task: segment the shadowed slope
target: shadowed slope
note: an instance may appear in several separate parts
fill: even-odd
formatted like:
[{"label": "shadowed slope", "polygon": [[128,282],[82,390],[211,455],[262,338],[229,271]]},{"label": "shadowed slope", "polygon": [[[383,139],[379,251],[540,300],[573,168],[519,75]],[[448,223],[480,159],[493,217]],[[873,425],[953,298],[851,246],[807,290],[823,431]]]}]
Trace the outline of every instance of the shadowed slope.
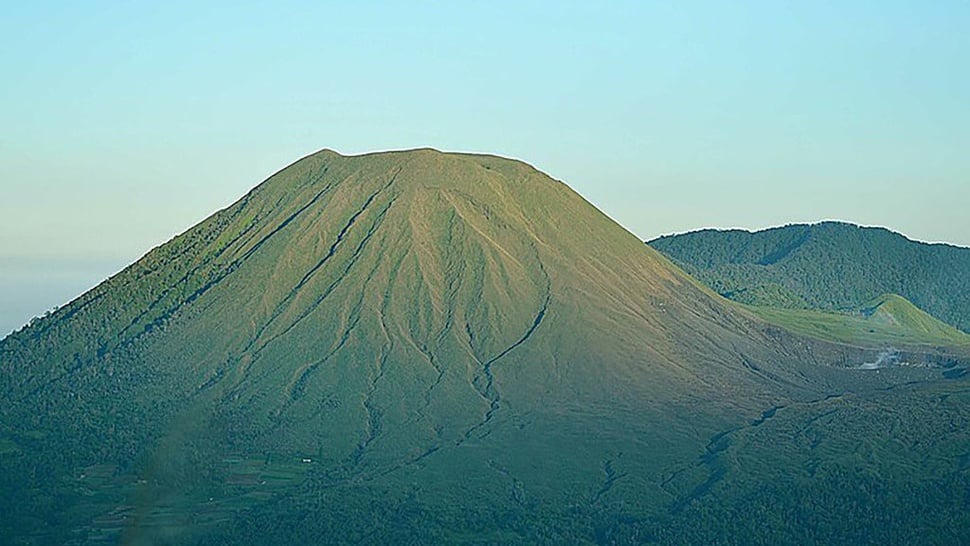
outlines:
[{"label": "shadowed slope", "polygon": [[[167,532],[180,542],[219,532],[242,509],[255,521],[314,504],[317,530],[342,520],[346,527],[327,531],[335,541],[360,539],[369,523],[319,516],[361,503],[358,512],[384,518],[405,503],[442,519],[427,529],[454,529],[447,519],[470,513],[537,513],[562,518],[577,504],[586,514],[614,506],[641,515],[689,505],[719,478],[693,462],[715,439],[778,405],[819,400],[851,383],[862,390],[939,375],[931,370],[889,370],[880,376],[845,369],[866,357],[863,351],[794,338],[764,324],[705,289],[562,184],[524,164],[496,157],[419,150],[346,157],[324,150],[283,170],[241,199],[39,323],[0,342],[3,394],[11,402],[1,410],[9,490],[18,491],[11,525],[28,526],[39,501],[19,475],[49,475],[56,524],[151,543]],[[95,500],[78,501],[78,473],[105,464],[121,481],[140,484],[134,491],[109,484],[93,488]],[[285,476],[301,488],[258,489],[278,483],[236,470],[240,461],[263,461],[259,476]],[[86,523],[120,506],[132,506],[118,529]],[[201,499],[211,499],[212,523],[195,522]],[[424,527],[406,519],[409,529],[384,529],[382,541]],[[484,526],[496,541],[507,521]],[[551,524],[550,541],[574,524]]]}]

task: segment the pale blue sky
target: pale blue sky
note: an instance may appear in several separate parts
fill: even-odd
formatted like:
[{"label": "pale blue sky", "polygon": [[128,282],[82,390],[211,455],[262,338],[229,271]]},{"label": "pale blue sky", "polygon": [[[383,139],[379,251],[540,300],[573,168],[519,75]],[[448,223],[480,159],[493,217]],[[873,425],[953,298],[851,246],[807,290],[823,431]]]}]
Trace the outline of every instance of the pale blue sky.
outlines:
[{"label": "pale blue sky", "polygon": [[45,308],[62,302],[239,197],[275,170],[324,146],[346,153],[420,146],[495,153],[524,159],[566,182],[641,238],[704,227],[760,227],[830,218],[886,226],[918,239],[970,245],[970,70],[970,3],[963,1],[909,2],[413,2],[343,2],[162,2],[4,2],[0,27],[0,331],[8,331]]}]

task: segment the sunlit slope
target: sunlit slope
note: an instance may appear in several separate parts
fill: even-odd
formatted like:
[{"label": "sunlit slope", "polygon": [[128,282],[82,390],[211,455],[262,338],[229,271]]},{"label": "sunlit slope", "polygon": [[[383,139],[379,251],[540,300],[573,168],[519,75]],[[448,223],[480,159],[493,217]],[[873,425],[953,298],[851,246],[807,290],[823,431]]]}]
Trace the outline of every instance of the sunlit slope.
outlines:
[{"label": "sunlit slope", "polygon": [[862,308],[861,313],[869,322],[903,329],[920,335],[945,341],[966,343],[970,336],[938,320],[914,305],[903,297],[895,294],[886,294],[871,301]]},{"label": "sunlit slope", "polygon": [[927,346],[970,347],[970,336],[934,318],[900,296],[889,294],[872,300],[858,312],[842,313],[772,307],[749,306],[751,311],[765,320],[799,334],[840,343],[868,346],[891,346],[902,347]]},{"label": "sunlit slope", "polygon": [[595,529],[625,517],[649,518],[690,503],[711,477],[686,470],[720,432],[748,422],[777,404],[807,403],[846,389],[879,389],[904,381],[941,379],[939,368],[860,375],[853,367],[871,357],[865,350],[794,337],[707,290],[563,185],[523,163],[494,157],[417,150],[347,157],[325,150],[287,167],[245,196],[49,317],[0,342],[0,387],[8,403],[0,407],[0,447],[7,536],[39,534],[55,544],[68,535],[131,543],[240,541],[239,530],[265,544],[301,542],[323,533],[335,542],[464,541],[595,541]]},{"label": "sunlit slope", "polygon": [[[395,397],[414,428],[442,428],[443,435],[460,438],[495,407],[502,382],[514,383],[529,403],[543,405],[541,386],[554,377],[571,386],[575,400],[606,396],[623,401],[623,392],[679,378],[701,395],[705,381],[725,372],[711,365],[721,358],[736,359],[731,343],[756,353],[765,349],[750,321],[695,287],[684,275],[561,184],[523,164],[485,156],[460,156],[422,150],[347,158],[324,151],[287,168],[234,205],[162,247],[38,325],[4,341],[4,387],[11,396],[93,385],[165,391],[175,400],[208,400],[220,407],[252,408],[252,429],[279,438],[319,437],[301,417],[322,416],[321,404],[355,429],[335,434],[344,451],[352,452],[367,433],[367,395]],[[439,402],[449,407],[441,423],[422,422]],[[655,394],[673,396],[668,388]]]}]

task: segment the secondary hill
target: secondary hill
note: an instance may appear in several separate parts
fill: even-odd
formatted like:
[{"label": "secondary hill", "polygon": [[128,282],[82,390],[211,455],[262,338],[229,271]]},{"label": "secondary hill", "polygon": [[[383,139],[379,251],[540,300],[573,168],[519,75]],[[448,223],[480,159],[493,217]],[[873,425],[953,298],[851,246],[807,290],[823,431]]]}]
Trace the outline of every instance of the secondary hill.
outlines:
[{"label": "secondary hill", "polygon": [[703,230],[685,234],[662,237],[648,243],[721,294],[736,301],[760,306],[852,312],[859,311],[871,300],[885,294],[898,294],[935,317],[966,332],[970,332],[970,249],[941,244],[928,244],[910,240],[901,235],[882,228],[870,228],[834,222],[808,225],[792,225],[755,232],[739,230]]},{"label": "secondary hill", "polygon": [[963,339],[968,339],[967,335],[945,324],[926,313],[901,296],[893,294],[887,294],[873,300],[863,307],[862,314],[871,323],[901,328],[910,331],[943,340],[957,341]]},{"label": "secondary hill", "polygon": [[[24,543],[228,544],[357,543],[631,543],[684,540],[697,526],[684,525],[687,510],[706,510],[709,494],[726,476],[715,457],[736,433],[761,424],[776,408],[795,408],[808,420],[816,404],[851,391],[876,396],[904,383],[950,384],[963,368],[959,355],[936,349],[906,357],[920,366],[887,368],[877,375],[859,369],[876,352],[789,335],[719,297],[606,217],[565,186],[525,164],[497,157],[419,150],[346,157],[325,149],[280,171],[236,203],[171,241],[57,312],[0,341],[0,484],[4,489],[2,535]],[[709,520],[701,528],[731,532],[724,521]]]},{"label": "secondary hill", "polygon": [[871,345],[890,347],[949,346],[958,347],[970,347],[970,336],[942,322],[926,313],[901,296],[889,294],[874,299],[856,313],[842,313],[775,307],[748,306],[751,311],[767,321],[797,333],[819,339],[824,339],[839,343]]}]

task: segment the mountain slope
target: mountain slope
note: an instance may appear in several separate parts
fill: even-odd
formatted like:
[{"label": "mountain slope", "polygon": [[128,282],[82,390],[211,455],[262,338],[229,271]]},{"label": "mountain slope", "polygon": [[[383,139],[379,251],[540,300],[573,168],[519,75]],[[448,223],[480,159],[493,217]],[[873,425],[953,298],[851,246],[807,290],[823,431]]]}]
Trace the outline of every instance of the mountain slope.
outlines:
[{"label": "mountain slope", "polygon": [[698,503],[723,475],[705,462],[714,445],[777,406],[812,405],[849,390],[872,394],[904,382],[942,382],[962,361],[945,351],[910,355],[924,367],[886,369],[878,375],[856,369],[873,351],[794,337],[727,303],[600,213],[568,188],[525,164],[495,157],[419,150],[348,157],[324,150],[282,170],[238,201],[43,320],[0,341],[0,388],[8,402],[0,410],[0,451],[5,535],[29,543],[155,543],[434,542],[610,542],[634,520],[642,532]]},{"label": "mountain slope", "polygon": [[862,314],[872,323],[901,328],[906,330],[942,340],[956,341],[961,338],[966,338],[960,331],[941,322],[923,311],[901,296],[893,294],[886,294],[869,302],[862,310]]},{"label": "mountain slope", "polygon": [[878,345],[897,348],[932,346],[970,347],[970,336],[930,316],[900,296],[890,294],[874,299],[858,312],[853,314],[775,307],[748,306],[751,311],[767,321],[797,333],[819,339],[824,339],[839,343]]},{"label": "mountain slope", "polygon": [[966,332],[970,329],[970,249],[938,244],[927,244],[914,241],[882,228],[865,228],[843,223],[825,222],[812,225],[792,225],[755,232],[736,230],[706,230],[658,238],[649,243],[721,294],[744,303],[763,306],[825,310],[859,310],[870,300],[884,294],[898,294],[939,319]]}]

